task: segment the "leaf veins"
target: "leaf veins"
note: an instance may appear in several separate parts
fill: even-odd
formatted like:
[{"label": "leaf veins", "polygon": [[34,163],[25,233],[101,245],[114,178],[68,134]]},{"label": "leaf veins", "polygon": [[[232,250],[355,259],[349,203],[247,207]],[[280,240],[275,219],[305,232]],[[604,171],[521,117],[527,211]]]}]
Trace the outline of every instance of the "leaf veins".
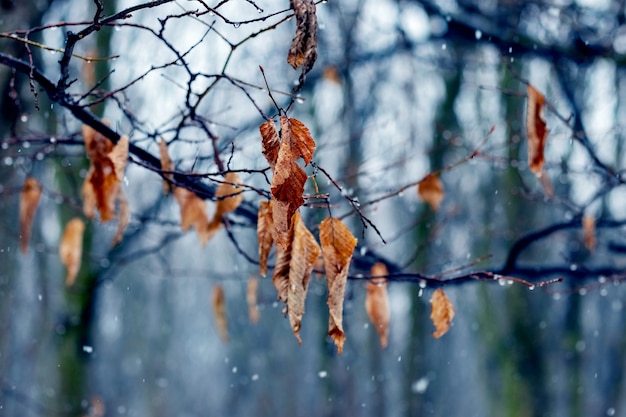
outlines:
[{"label": "leaf veins", "polygon": [[332,217],[328,217],[320,223],[320,240],[327,279],[328,288],[329,292],[328,296],[329,316],[329,334],[338,348],[338,354],[342,353],[345,337],[342,324],[343,307],[345,290],[350,263],[357,241],[345,224],[340,220]]},{"label": "leaf veins", "polygon": [[431,305],[431,319],[437,331],[433,332],[434,338],[439,338],[447,332],[450,326],[455,313],[454,307],[442,289],[438,288],[433,294],[430,301]]}]

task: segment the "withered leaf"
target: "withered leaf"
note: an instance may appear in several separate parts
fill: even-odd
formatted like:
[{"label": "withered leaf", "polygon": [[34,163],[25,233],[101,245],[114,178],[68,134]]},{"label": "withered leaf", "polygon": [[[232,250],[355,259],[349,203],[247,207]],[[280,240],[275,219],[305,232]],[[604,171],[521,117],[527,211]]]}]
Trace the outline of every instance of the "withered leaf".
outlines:
[{"label": "withered leaf", "polygon": [[258,211],[257,228],[257,234],[259,250],[259,257],[260,273],[263,277],[267,275],[267,264],[270,251],[273,244],[273,228],[272,211],[270,203],[266,201],[260,203]]},{"label": "withered leaf", "polygon": [[251,277],[248,282],[247,288],[246,299],[248,305],[249,315],[249,319],[251,323],[255,324],[260,320],[260,315],[257,301],[258,283],[258,279],[255,277]]},{"label": "withered leaf", "polygon": [[209,239],[209,222],[205,202],[193,192],[181,187],[176,187],[174,191],[174,196],[179,204],[181,213],[181,227],[183,231],[186,231],[193,226],[198,234],[202,245],[205,245]]},{"label": "withered leaf", "polygon": [[214,315],[215,324],[219,334],[221,340],[225,343],[227,343],[229,338],[228,333],[228,322],[226,314],[225,297],[224,291],[222,285],[215,285],[213,289],[212,296],[212,307]]},{"label": "withered leaf", "polygon": [[21,253],[27,253],[28,249],[28,245],[31,233],[33,220],[40,198],[42,192],[42,188],[38,181],[35,178],[29,177],[25,180],[20,196],[20,225]]},{"label": "withered leaf", "polygon": [[439,178],[439,176],[435,174],[428,174],[418,185],[418,193],[421,199],[428,204],[434,211],[438,211],[444,196],[444,189],[443,184]]},{"label": "withered leaf", "polygon": [[82,187],[83,211],[84,215],[88,218],[92,220],[95,215],[96,210],[97,206],[97,201],[96,194],[90,179],[93,176],[94,168],[95,167],[91,166]]},{"label": "withered leaf", "polygon": [[298,159],[298,157],[302,157],[306,166],[311,162],[316,145],[308,128],[300,121],[294,118],[288,118],[285,116],[281,116],[280,119],[282,140],[288,144],[294,159]]},{"label": "withered leaf", "polygon": [[214,196],[218,199],[216,203],[216,209],[212,219],[209,223],[206,230],[203,234],[206,241],[210,240],[221,227],[224,215],[237,209],[243,200],[242,188],[240,186],[238,175],[232,172],[228,172],[225,176],[224,182],[220,184]]},{"label": "withered leaf", "polygon": [[[158,142],[159,148],[161,166],[161,170],[166,171],[173,171],[174,167],[169,155],[167,145],[163,139]],[[173,190],[173,185],[171,182],[173,175],[168,173],[163,175],[163,191],[166,196]]]},{"label": "withered leaf", "polygon": [[352,234],[345,224],[340,220],[332,217],[328,217],[320,223],[320,240],[327,279],[329,293],[328,297],[329,315],[329,334],[338,348],[339,355],[342,353],[345,337],[342,324],[343,307],[345,290],[350,263],[357,240]]},{"label": "withered leaf", "polygon": [[118,222],[116,232],[112,242],[112,247],[118,244],[122,241],[124,232],[130,221],[131,214],[129,205],[128,200],[122,188],[118,192]]},{"label": "withered leaf", "polygon": [[541,176],[544,162],[544,149],[548,133],[545,122],[542,117],[542,113],[546,102],[544,95],[529,84],[527,88],[528,99],[527,104],[527,120],[526,120],[528,139],[528,157],[530,170],[538,176]]},{"label": "withered leaf", "polygon": [[289,264],[289,289],[287,301],[287,308],[290,325],[299,344],[303,344],[299,334],[301,326],[301,321],[305,311],[305,301],[309,283],[314,263],[319,256],[321,250],[317,242],[302,220],[300,215],[297,211],[293,218],[293,226],[294,232],[291,253],[291,258]]},{"label": "withered leaf", "polygon": [[300,77],[300,84],[296,90],[302,87],[304,80],[304,76],[312,69],[317,58],[317,32],[318,26],[317,21],[315,0],[290,0],[290,5],[294,12],[296,19],[296,33],[290,48],[287,59],[288,63],[295,69],[302,67],[302,73]]},{"label": "withered leaf", "polygon": [[61,261],[67,269],[66,282],[66,286],[72,286],[80,269],[82,255],[83,237],[85,226],[83,221],[79,218],[74,218],[68,222],[63,233],[59,249]]},{"label": "withered leaf", "polygon": [[[292,239],[288,239],[286,248],[281,245],[276,245],[276,260],[272,278],[272,282],[278,293],[277,299],[280,301],[287,302],[289,285],[289,265],[291,257],[292,243]],[[293,229],[291,229],[291,238],[293,235]]]},{"label": "withered leaf", "polygon": [[584,243],[586,248],[590,251],[594,250],[596,246],[595,225],[595,218],[590,215],[585,215],[582,219],[582,223]]},{"label": "withered leaf", "polygon": [[389,275],[386,266],[382,263],[376,263],[371,270],[372,279],[366,283],[367,291],[365,303],[366,311],[371,322],[378,333],[380,338],[380,343],[383,348],[387,346],[390,316],[390,310],[387,289],[387,280],[383,277]]},{"label": "withered leaf", "polygon": [[269,164],[272,171],[274,172],[280,146],[279,136],[275,126],[274,121],[271,119],[260,125],[260,130],[262,141],[262,152]]},{"label": "withered leaf", "polygon": [[445,334],[448,330],[455,314],[454,307],[442,289],[438,288],[433,294],[430,301],[431,305],[431,319],[437,331],[433,332],[434,338],[439,338]]}]

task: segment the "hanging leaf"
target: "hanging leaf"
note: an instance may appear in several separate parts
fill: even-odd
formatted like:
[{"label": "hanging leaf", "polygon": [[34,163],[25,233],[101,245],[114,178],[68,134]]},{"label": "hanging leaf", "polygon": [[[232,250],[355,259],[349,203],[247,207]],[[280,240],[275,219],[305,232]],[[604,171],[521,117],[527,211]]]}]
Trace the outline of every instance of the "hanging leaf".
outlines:
[{"label": "hanging leaf", "polygon": [[528,139],[528,157],[530,170],[538,176],[541,176],[544,162],[544,149],[548,133],[545,122],[542,117],[543,109],[545,105],[545,97],[537,90],[529,84],[527,87],[528,98],[527,105],[527,120],[526,120]]},{"label": "hanging leaf", "polygon": [[305,311],[305,301],[309,283],[314,263],[320,255],[321,250],[317,242],[302,220],[298,211],[293,218],[293,224],[294,233],[289,266],[289,289],[287,301],[287,307],[290,324],[295,336],[299,344],[303,344],[299,334],[301,326],[301,321]]},{"label": "hanging leaf", "polygon": [[290,48],[287,59],[288,63],[295,69],[302,67],[302,73],[299,86],[301,88],[304,80],[304,76],[312,69],[317,58],[317,32],[318,26],[317,21],[315,0],[290,0],[290,5],[294,12],[296,19],[296,33]]},{"label": "hanging leaf", "polygon": [[255,324],[259,321],[260,315],[257,301],[258,283],[258,279],[255,277],[251,277],[248,282],[246,298],[248,306],[249,314],[249,319],[251,323]]},{"label": "hanging leaf", "polygon": [[97,207],[97,199],[95,191],[91,182],[89,179],[93,174],[94,168],[91,166],[82,187],[83,212],[86,217],[93,220]]},{"label": "hanging leaf", "polygon": [[259,257],[260,273],[263,277],[267,275],[267,264],[270,251],[273,244],[273,227],[272,212],[270,203],[266,201],[260,203],[258,211],[257,226],[257,234],[259,250]]},{"label": "hanging leaf", "polygon": [[130,221],[131,214],[129,204],[124,192],[120,187],[118,194],[118,222],[116,232],[112,242],[112,246],[116,246],[118,244],[122,241],[124,232]]},{"label": "hanging leaf", "polygon": [[80,269],[82,254],[83,237],[85,226],[83,221],[78,218],[74,218],[66,225],[60,244],[60,259],[67,269],[66,282],[66,286],[72,286]]},{"label": "hanging leaf", "polygon": [[288,118],[285,116],[281,116],[280,119],[282,139],[281,148],[283,143],[286,143],[290,149],[290,153],[295,161],[301,156],[305,162],[305,166],[311,162],[316,145],[308,128],[300,121],[294,118]]},{"label": "hanging leaf", "polygon": [[229,338],[228,333],[228,323],[226,314],[225,297],[224,291],[222,285],[217,285],[213,287],[212,300],[212,307],[214,315],[215,323],[217,329],[221,340],[225,343],[227,343]]},{"label": "hanging leaf", "polygon": [[289,285],[289,265],[291,258],[292,243],[290,239],[286,248],[280,245],[276,245],[276,260],[272,278],[272,282],[278,293],[277,299],[280,301],[287,302]]},{"label": "hanging leaf", "polygon": [[582,223],[584,242],[586,248],[590,251],[594,251],[596,246],[595,218],[590,215],[585,215],[582,219]]},{"label": "hanging leaf", "polygon": [[221,227],[225,215],[230,212],[236,210],[243,200],[242,187],[241,189],[238,174],[231,172],[225,175],[225,178],[216,191],[215,196],[218,199],[216,203],[216,209],[212,219],[207,226],[206,237],[207,241],[210,240]]},{"label": "hanging leaf", "polygon": [[372,277],[376,277],[367,282],[367,291],[365,303],[366,311],[371,323],[379,334],[381,346],[386,348],[388,341],[388,336],[390,316],[390,310],[387,289],[387,280],[381,277],[389,275],[386,266],[382,263],[377,263],[372,266],[371,273]]},{"label": "hanging leaf", "polygon": [[20,196],[20,225],[21,253],[27,253],[32,227],[33,220],[40,198],[42,190],[41,186],[35,178],[29,177],[25,180]]},{"label": "hanging leaf", "polygon": [[444,188],[442,183],[437,174],[428,174],[418,185],[418,193],[421,199],[428,204],[434,211],[438,211],[444,196]]},{"label": "hanging leaf", "polygon": [[357,240],[341,220],[334,218],[328,217],[320,223],[320,241],[327,279],[329,293],[328,297],[329,315],[329,334],[338,348],[339,355],[341,354],[345,340],[345,336],[342,325],[343,306],[345,290],[350,263]]},{"label": "hanging leaf", "polygon": [[431,319],[437,331],[433,332],[434,338],[439,338],[445,334],[448,330],[455,314],[454,307],[442,289],[438,288],[433,294],[430,301],[432,310],[431,311]]},{"label": "hanging leaf", "polygon": [[[91,200],[95,197],[96,204],[103,222],[111,220],[115,215],[115,202],[120,185],[127,162],[128,156],[129,141],[127,136],[122,136],[114,147],[111,142],[103,136],[87,126],[83,128],[83,133],[88,155],[91,161],[91,166],[85,181],[91,184],[83,187],[83,196]],[[84,210],[88,216],[92,214],[90,202],[84,205]]]},{"label": "hanging leaf", "polygon": [[202,245],[206,244],[210,237],[208,232],[209,222],[205,202],[194,193],[184,188],[176,187],[174,191],[174,196],[179,204],[181,213],[181,227],[183,231],[187,231],[193,226],[198,234]]},{"label": "hanging leaf", "polygon": [[262,153],[268,162],[271,169],[273,172],[275,170],[275,166],[278,158],[278,154],[280,146],[279,136],[275,126],[274,121],[270,119],[260,126],[260,130],[262,141]]},{"label": "hanging leaf", "polygon": [[[161,167],[161,171],[173,171],[174,167],[172,162],[169,156],[166,142],[163,140],[158,141],[160,157]],[[174,186],[171,181],[173,179],[173,175],[169,173],[163,175],[163,191],[165,196],[169,195],[172,191]]]}]

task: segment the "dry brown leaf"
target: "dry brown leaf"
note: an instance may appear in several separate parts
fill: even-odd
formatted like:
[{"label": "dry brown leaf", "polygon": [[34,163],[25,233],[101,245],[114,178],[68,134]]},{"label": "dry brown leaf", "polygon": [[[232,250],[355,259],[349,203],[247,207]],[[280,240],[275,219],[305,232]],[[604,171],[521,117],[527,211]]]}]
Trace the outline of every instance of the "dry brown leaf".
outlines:
[{"label": "dry brown leaf", "polygon": [[31,233],[33,220],[40,198],[42,192],[42,188],[39,182],[35,178],[29,177],[25,180],[20,196],[20,225],[21,253],[27,253],[28,249],[28,245]]},{"label": "dry brown leaf", "polygon": [[260,126],[260,130],[262,141],[262,152],[269,164],[272,171],[274,172],[280,146],[279,136],[275,126],[274,121],[270,119]]},{"label": "dry brown leaf", "polygon": [[174,191],[174,197],[179,203],[181,214],[181,227],[183,231],[187,231],[193,226],[198,234],[202,245],[205,245],[209,239],[209,222],[205,202],[194,193],[184,188],[176,187]]},{"label": "dry brown leaf", "polygon": [[371,322],[374,327],[379,334],[381,346],[386,347],[388,343],[388,336],[390,316],[390,310],[387,289],[387,280],[381,277],[389,275],[386,266],[382,263],[377,263],[372,266],[371,275],[379,278],[373,278],[366,283],[367,291],[365,303],[366,311]]},{"label": "dry brown leaf", "polygon": [[78,218],[74,218],[66,225],[60,244],[60,259],[67,269],[66,286],[72,286],[80,269],[82,255],[83,237],[85,226],[84,222]]},{"label": "dry brown leaf", "polygon": [[[173,171],[174,167],[169,155],[166,142],[163,140],[158,141],[160,157],[161,166],[161,170],[166,171]],[[173,188],[173,184],[171,182],[173,175],[169,173],[163,175],[163,189],[164,195],[168,195],[172,192]]]},{"label": "dry brown leaf", "polygon": [[338,348],[339,355],[341,354],[345,340],[345,336],[342,325],[343,306],[345,290],[350,263],[357,240],[352,234],[345,224],[341,220],[334,218],[328,217],[320,223],[320,240],[327,279],[329,293],[328,297],[329,315],[329,334]]},{"label": "dry brown leaf", "polygon": [[88,126],[83,126],[83,133],[88,156],[91,161],[91,166],[85,181],[91,184],[83,187],[83,196],[88,201],[83,204],[86,215],[93,215],[91,207],[93,197],[95,196],[96,205],[100,213],[102,222],[110,221],[115,215],[115,202],[126,165],[128,157],[129,141],[127,136],[122,136],[117,144],[113,145],[108,139]]},{"label": "dry brown leaf", "polygon": [[280,245],[276,245],[276,260],[272,278],[272,282],[278,293],[277,299],[280,301],[287,302],[289,285],[289,265],[291,257],[292,243],[290,239],[286,248]]},{"label": "dry brown leaf", "polygon": [[118,222],[116,232],[112,242],[112,246],[116,246],[118,244],[122,241],[124,232],[130,221],[131,214],[129,205],[128,200],[125,195],[124,191],[120,188],[118,192]]},{"label": "dry brown leaf", "polygon": [[267,264],[270,251],[273,244],[273,228],[272,211],[270,203],[266,201],[260,203],[258,211],[257,228],[257,234],[259,250],[259,257],[260,273],[263,277],[267,275]]},{"label": "dry brown leaf", "polygon": [[289,264],[289,288],[287,302],[287,308],[290,325],[299,344],[303,344],[299,334],[301,326],[301,321],[305,311],[305,301],[309,283],[314,263],[320,255],[321,250],[317,242],[302,220],[298,211],[293,218],[293,226],[294,232],[291,253],[291,258]]},{"label": "dry brown leaf", "polygon": [[432,310],[431,311],[431,319],[436,329],[433,333],[434,338],[439,338],[445,334],[448,330],[455,314],[454,307],[442,289],[438,288],[433,294],[430,301]]},{"label": "dry brown leaf", "polygon": [[251,277],[248,282],[246,298],[248,306],[249,314],[249,318],[250,322],[254,324],[258,323],[260,316],[257,299],[258,287],[258,279],[255,277]]},{"label": "dry brown leaf", "polygon": [[281,116],[280,120],[282,139],[281,148],[283,143],[286,143],[292,149],[290,150],[294,160],[302,157],[305,162],[305,166],[311,162],[316,145],[308,128],[300,121],[294,118],[288,118],[285,116]]},{"label": "dry brown leaf", "polygon": [[584,242],[586,248],[590,251],[594,251],[596,246],[595,225],[595,218],[590,215],[585,215],[582,219],[582,223]]},{"label": "dry brown leaf", "polygon": [[315,0],[290,0],[290,5],[294,12],[296,19],[296,33],[290,48],[287,59],[288,63],[295,69],[303,66],[299,87],[303,85],[304,76],[312,69],[317,58],[317,32],[318,26],[317,21]]},{"label": "dry brown leaf", "polygon": [[213,288],[212,297],[212,307],[214,315],[215,323],[217,329],[220,337],[223,342],[227,343],[229,338],[228,333],[228,322],[226,314],[225,297],[224,291],[222,285],[217,285]]},{"label": "dry brown leaf", "polygon": [[418,185],[418,193],[421,199],[428,204],[434,211],[438,211],[444,196],[444,189],[443,184],[439,178],[439,176],[435,174],[428,174]]},{"label": "dry brown leaf", "polygon": [[544,149],[548,133],[545,122],[542,117],[542,112],[546,102],[544,95],[529,84],[527,87],[528,98],[527,105],[527,118],[526,122],[527,126],[528,142],[528,160],[530,170],[538,176],[541,175],[544,162]]},{"label": "dry brown leaf", "polygon": [[96,194],[90,179],[93,175],[94,170],[93,166],[91,166],[85,179],[83,183],[82,191],[83,207],[83,213],[87,218],[92,219],[95,215],[97,204]]}]

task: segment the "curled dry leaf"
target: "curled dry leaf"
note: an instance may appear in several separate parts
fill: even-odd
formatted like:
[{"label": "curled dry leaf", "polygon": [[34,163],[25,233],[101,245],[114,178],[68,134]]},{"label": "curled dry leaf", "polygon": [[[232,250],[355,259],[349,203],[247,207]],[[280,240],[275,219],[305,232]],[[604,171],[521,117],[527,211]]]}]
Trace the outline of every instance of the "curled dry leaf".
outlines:
[{"label": "curled dry leaf", "polygon": [[527,87],[528,98],[527,105],[527,120],[526,120],[528,139],[528,157],[530,170],[538,176],[541,176],[544,162],[544,149],[548,133],[545,122],[542,117],[542,112],[546,102],[544,95],[529,84]]},{"label": "curled dry leaf", "polygon": [[213,288],[212,297],[212,307],[214,315],[215,323],[217,329],[220,337],[223,342],[226,343],[228,342],[228,323],[226,314],[225,297],[224,291],[222,285],[217,285]]},{"label": "curled dry leaf", "polygon": [[586,248],[590,251],[594,251],[596,246],[595,225],[595,218],[590,215],[585,215],[582,219],[582,223],[584,242]]},{"label": "curled dry leaf", "polygon": [[434,338],[439,338],[445,334],[448,330],[455,314],[454,307],[442,289],[438,288],[433,294],[430,301],[431,305],[431,319],[437,331],[433,332]]},{"label": "curled dry leaf", "polygon": [[320,223],[320,240],[327,279],[328,288],[329,292],[328,296],[329,316],[329,334],[338,348],[339,355],[342,353],[345,337],[342,324],[343,306],[345,290],[350,263],[357,241],[345,224],[340,220],[332,217],[328,217]]},{"label": "curled dry leaf", "polygon": [[374,327],[379,334],[381,346],[386,347],[388,343],[388,336],[390,316],[390,310],[387,289],[387,280],[381,277],[389,275],[386,266],[382,263],[376,263],[371,270],[372,277],[376,277],[367,282],[367,291],[365,303],[366,311],[371,322]]},{"label": "curled dry leaf", "polygon": [[90,168],[85,182],[90,183],[83,186],[83,195],[84,201],[83,208],[86,216],[92,217],[94,202],[100,213],[102,222],[110,221],[115,215],[115,203],[128,158],[129,140],[124,134],[115,145],[100,133],[85,125],[83,129],[83,134],[88,156],[91,162]]},{"label": "curled dry leaf", "polygon": [[304,202],[303,193],[307,176],[305,170],[298,164],[298,160],[301,156],[306,164],[310,163],[315,147],[315,143],[305,125],[296,119],[289,119],[285,116],[281,116],[280,120],[282,141],[278,144],[278,138],[273,121],[264,122],[260,128],[262,139],[262,151],[273,171],[273,176],[271,184],[272,200],[271,206],[274,229],[274,240],[284,248],[289,244],[290,233],[289,229],[293,215]]},{"label": "curled dry leaf", "polygon": [[[161,170],[166,171],[173,171],[174,167],[169,155],[166,142],[163,140],[158,141],[160,158],[161,166]],[[173,185],[171,182],[173,175],[170,173],[162,174],[164,179],[163,182],[163,189],[164,195],[168,196],[173,189]]]},{"label": "curled dry leaf", "polygon": [[20,247],[22,253],[27,253],[28,249],[28,244],[31,233],[33,220],[40,198],[42,190],[41,186],[35,178],[29,177],[25,181],[20,196],[20,240],[21,238]]},{"label": "curled dry leaf", "polygon": [[302,220],[300,215],[297,211],[293,218],[293,228],[294,230],[291,257],[289,264],[289,289],[287,299],[287,308],[290,325],[299,344],[303,344],[299,334],[301,326],[301,321],[305,311],[305,301],[308,288],[314,263],[320,255],[321,250],[317,242]]},{"label": "curled dry leaf", "polygon": [[246,298],[248,306],[249,314],[249,319],[251,323],[255,324],[259,321],[260,315],[258,307],[257,299],[258,285],[258,279],[255,277],[251,277],[248,282]]},{"label": "curled dry leaf", "polygon": [[260,273],[263,277],[267,275],[267,264],[270,251],[273,244],[273,227],[272,212],[270,203],[266,201],[260,203],[258,211],[257,228],[257,234],[259,250],[259,257]]},{"label": "curled dry leaf", "polygon": [[300,82],[297,90],[302,87],[305,75],[312,69],[317,58],[317,32],[318,26],[317,21],[315,0],[290,0],[290,5],[294,12],[296,19],[296,33],[290,48],[287,59],[288,63],[295,69],[302,67],[302,74],[300,77]]},{"label": "curled dry leaf", "polygon": [[194,193],[186,189],[177,186],[174,191],[174,196],[179,204],[181,213],[181,227],[183,231],[187,231],[190,227],[194,227],[200,238],[202,245],[206,244],[210,237],[208,232],[209,222],[205,202]]},{"label": "curled dry leaf", "polygon": [[292,239],[290,239],[286,248],[281,245],[276,245],[276,258],[274,270],[272,278],[272,282],[278,293],[277,299],[280,301],[287,302],[289,285],[289,265],[291,257],[292,243]]},{"label": "curled dry leaf", "polygon": [[438,211],[444,196],[444,187],[438,175],[434,174],[428,174],[418,185],[418,193],[421,199],[428,204],[434,211]]},{"label": "curled dry leaf", "polygon": [[129,205],[128,200],[124,192],[121,188],[118,193],[118,222],[116,232],[112,242],[112,246],[116,246],[118,244],[122,241],[124,232],[130,221],[131,214]]},{"label": "curled dry leaf", "polygon": [[67,269],[66,286],[72,286],[80,269],[82,254],[83,237],[85,226],[84,222],[78,218],[74,218],[66,225],[60,244],[60,259]]}]

